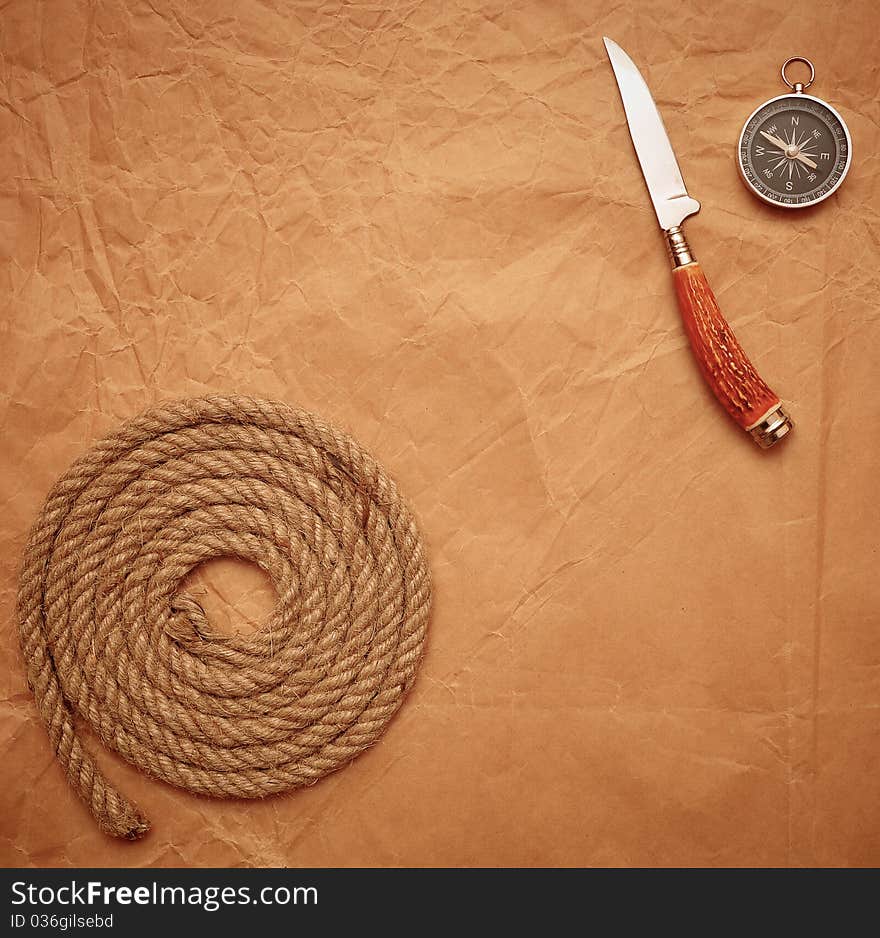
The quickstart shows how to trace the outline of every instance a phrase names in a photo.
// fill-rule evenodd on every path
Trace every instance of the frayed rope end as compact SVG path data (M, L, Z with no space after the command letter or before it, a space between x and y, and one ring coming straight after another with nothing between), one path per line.
M97 817L98 825L103 832L111 836L130 841L141 840L149 831L151 826L148 820L144 817L133 807L128 807L119 814L112 817L108 816Z

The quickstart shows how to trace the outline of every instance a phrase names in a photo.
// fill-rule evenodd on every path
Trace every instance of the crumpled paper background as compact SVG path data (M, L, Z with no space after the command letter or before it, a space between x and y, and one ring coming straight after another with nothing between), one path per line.
M0 859L7 865L297 865L880 864L880 596L878 554L880 207L880 13L873 0L854 0L840 16L825 4L634 2L295 3L248 0L112 2L9 0L0 28L0 281L2 285L0 508ZM213 802L144 778L106 751L101 763L154 821L153 833L136 845L104 838L64 784L26 687L13 617L18 565L28 527L54 480L97 438L161 398L227 391L281 399L317 411L361 440L401 483L428 540L436 587L428 654L412 695L378 746L315 788L260 802ZM634 57L652 88L701 214L688 223L689 238L745 348L793 413L797 431L778 449L763 454L723 415L701 383L680 325L667 264L600 37L611 35ZM759 203L738 180L733 151L744 119L761 102L784 91L777 69L789 54L808 54L818 67L814 92L842 111L854 138L854 165L840 192L818 208L787 214ZM226 628L254 628L272 598L261 576L233 561L218 561L197 574L212 616Z

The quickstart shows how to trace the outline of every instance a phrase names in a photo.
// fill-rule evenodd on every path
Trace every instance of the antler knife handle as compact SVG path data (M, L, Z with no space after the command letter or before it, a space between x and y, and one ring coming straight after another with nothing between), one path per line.
M665 232L667 245L673 265L673 279L685 330L703 376L722 406L736 423L749 433L761 448L769 449L793 430L793 423L783 410L779 398L760 377L738 342L723 314L700 266L694 258L679 226Z

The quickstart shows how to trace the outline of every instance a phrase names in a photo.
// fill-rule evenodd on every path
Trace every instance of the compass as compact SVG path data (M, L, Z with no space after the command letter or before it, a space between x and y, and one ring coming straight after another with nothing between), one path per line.
M851 137L843 118L825 101L805 93L815 79L815 69L808 59L796 56L786 60L781 69L782 79L793 92L770 99L758 107L746 121L740 136L737 154L741 175L749 189L763 201L784 208L802 208L821 202L835 192L844 180L851 162ZM785 70L794 62L800 62L809 67L810 77L806 83L791 83Z

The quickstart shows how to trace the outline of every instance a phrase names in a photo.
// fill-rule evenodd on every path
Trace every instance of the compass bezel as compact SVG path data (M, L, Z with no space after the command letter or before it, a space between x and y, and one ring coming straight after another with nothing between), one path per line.
M848 174L852 159L852 140L847 124L838 111L825 100L802 92L789 92L767 100L754 109L745 121L739 136L736 152L737 164L740 176L750 192L767 204L786 210L809 208L824 201L836 192ZM795 103L806 100L814 101L826 109L840 124L843 130L847 147L846 161L840 176L827 192L816 198L811 198L807 201L798 203L785 203L766 196L756 188L745 172L745 164L742 153L743 143L747 127L759 112L781 100L788 100Z

